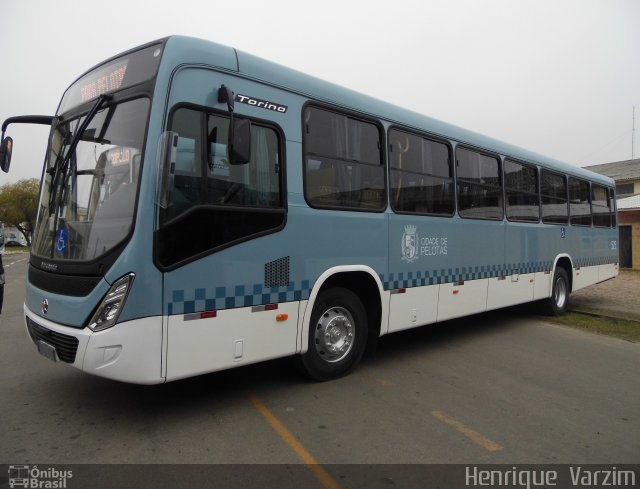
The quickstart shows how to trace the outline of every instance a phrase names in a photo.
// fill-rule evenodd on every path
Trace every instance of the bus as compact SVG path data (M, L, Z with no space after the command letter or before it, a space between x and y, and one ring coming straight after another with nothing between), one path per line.
M27 333L41 355L92 374L131 383L155 384L292 355L313 379L326 380L347 374L357 365L367 347L389 333L532 301L542 301L553 315L565 312L572 291L615 277L618 272L617 229L614 182L608 178L351 91L229 47L187 37L173 36L147 44L104 61L78 78L64 93L54 116L14 116L3 122L0 165L9 170L13 140L4 133L13 122L51 125L42 172L38 211L28 269L24 310Z

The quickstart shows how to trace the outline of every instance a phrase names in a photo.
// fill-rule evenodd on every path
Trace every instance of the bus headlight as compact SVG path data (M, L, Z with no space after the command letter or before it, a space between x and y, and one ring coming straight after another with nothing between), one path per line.
M103 330L114 326L119 316L124 305L135 276L135 273L129 273L114 282L97 309L89 323L89 328L95 332Z

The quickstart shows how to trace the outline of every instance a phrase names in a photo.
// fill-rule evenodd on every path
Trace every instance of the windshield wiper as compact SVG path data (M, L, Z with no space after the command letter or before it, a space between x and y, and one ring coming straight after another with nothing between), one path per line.
M62 158L62 151L59 153L53 168L52 188L53 190L51 197L56 203L55 208L52 209L50 204L50 210L54 215L54 229L58 229L58 220L60 217L60 210L64 203L67 193L69 177L74 171L69 172L69 166L76 148L89 124L98 112L104 103L113 97L108 94L102 94L97 99L72 137L67 151ZM52 244L51 255L53 258L56 239L52 239ZM55 200L56 193L58 194Z
M87 114L84 120L73 136L68 149L63 159L60 163L62 166L63 173L65 173L71 159L71 156L75 150L83 134L94 117L100 109L104 102L111 99L113 97L108 94L101 94L98 98Z

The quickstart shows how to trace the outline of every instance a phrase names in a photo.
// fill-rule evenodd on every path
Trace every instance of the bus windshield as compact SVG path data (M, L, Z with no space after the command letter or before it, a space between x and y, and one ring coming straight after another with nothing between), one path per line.
M61 119L52 129L47 168L43 178L38 217L35 230L32 254L52 259L84 261L92 260L108 252L126 238L132 227L146 122L150 103L147 98L139 98L119 103L102 104L97 112L86 121L87 114L69 120Z

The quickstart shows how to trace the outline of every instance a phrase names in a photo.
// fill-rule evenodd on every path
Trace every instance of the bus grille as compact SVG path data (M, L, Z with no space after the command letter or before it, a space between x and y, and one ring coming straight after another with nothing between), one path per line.
M264 284L265 288L286 287L289 285L290 277L289 279L290 271L290 257L287 256L265 264L264 279Z
M41 340L55 347L57 354L60 360L69 363L74 363L79 341L75 337L55 332L44 328L27 317L26 320L29 333L34 343L38 344Z

